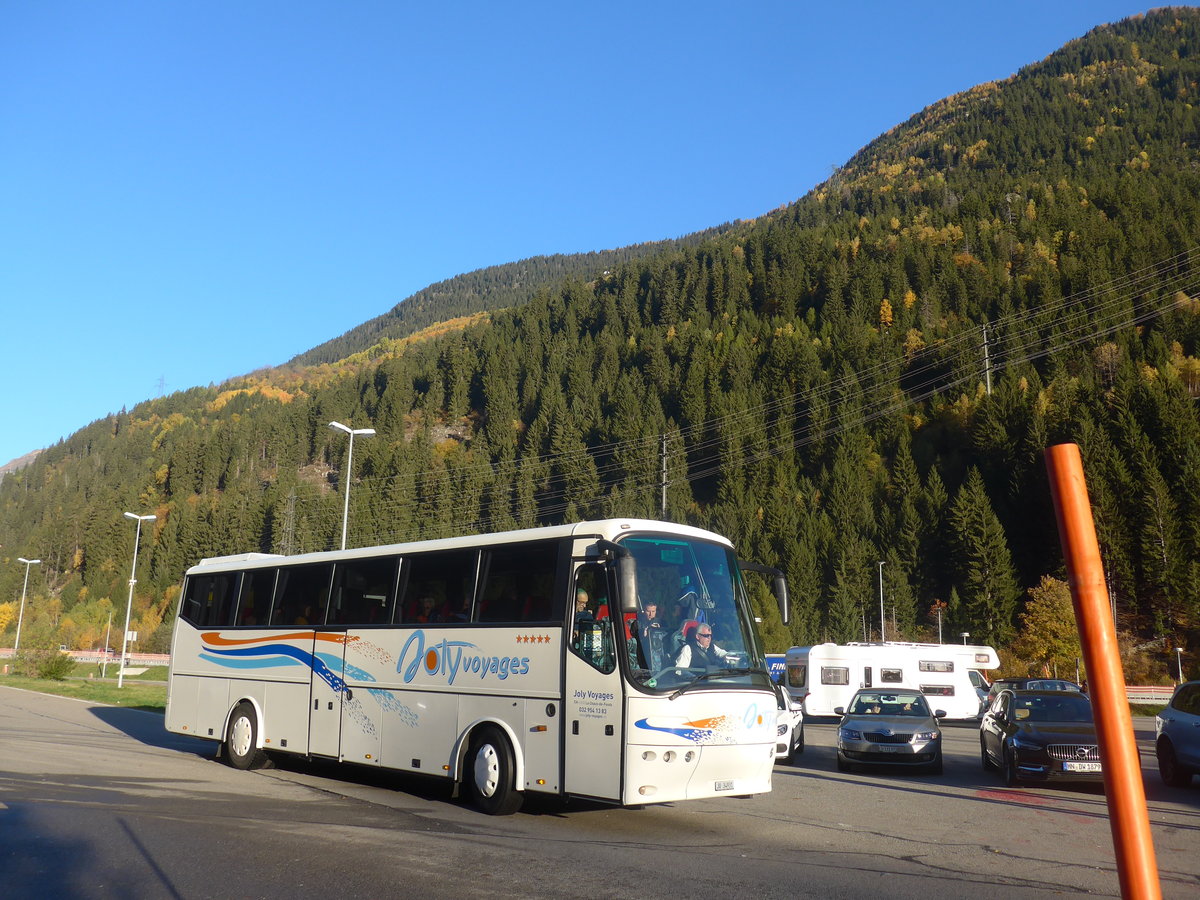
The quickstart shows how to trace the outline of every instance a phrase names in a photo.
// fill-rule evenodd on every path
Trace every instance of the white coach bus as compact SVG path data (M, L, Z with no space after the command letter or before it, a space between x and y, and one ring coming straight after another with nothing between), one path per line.
M269 751L445 777L489 814L509 814L518 808L525 792L642 804L769 791L776 744L777 706L741 569L768 574L786 620L786 582L779 571L738 561L727 539L695 528L655 521L607 520L511 532L288 557L257 553L204 560L186 573L173 637L166 717L167 730L219 741L225 759L238 769L260 765ZM720 649L694 652L686 669L674 665L685 642L697 647L697 632ZM653 602L660 614L655 626L641 612Z
M833 716L835 708L848 706L855 692L861 688L894 688L917 689L926 694L931 708L944 709L948 719L975 719L988 686L981 671L999 668L998 654L991 646L981 645L891 642L853 643L843 645L828 643L804 647L794 647L787 651L785 684L791 696L804 699L804 714L812 716Z

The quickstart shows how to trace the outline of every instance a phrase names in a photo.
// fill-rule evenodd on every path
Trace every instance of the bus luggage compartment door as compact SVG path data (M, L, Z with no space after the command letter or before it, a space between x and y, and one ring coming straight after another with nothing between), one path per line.
M311 695L309 729L309 754L339 758L341 730L342 704L346 689L344 678L345 633L316 632L312 660Z

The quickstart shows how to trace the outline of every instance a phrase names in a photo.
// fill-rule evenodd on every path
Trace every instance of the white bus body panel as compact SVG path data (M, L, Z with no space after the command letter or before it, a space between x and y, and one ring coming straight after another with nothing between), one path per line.
M632 697L628 703L629 732L626 759L626 785L622 802L631 804L770 792L774 762L777 709L775 694L769 691L726 691L698 688L671 699L667 697ZM729 778L729 772L739 772L741 777ZM735 700L731 712L731 695Z
M856 691L864 687L925 690L931 708L945 710L948 719L975 719L980 711L980 699L968 671L998 668L999 660L995 650L985 645L879 642L838 645L830 643L805 647L792 647L786 654L787 671L784 682L791 697L804 702L804 715L833 717L835 708L847 706ZM805 678L803 685L795 682L799 666L804 666ZM846 684L824 683L845 675ZM949 665L951 671L925 671L922 666L945 669Z

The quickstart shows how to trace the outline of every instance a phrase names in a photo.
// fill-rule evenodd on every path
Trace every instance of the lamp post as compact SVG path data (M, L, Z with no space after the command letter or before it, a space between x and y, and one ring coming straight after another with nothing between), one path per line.
M14 656L19 649L19 645L23 618L23 611L25 603L28 580L30 567L35 564L40 564L41 559L32 559L18 558L18 562L25 564L26 568L19 612L18 624L16 634L14 648Z
M329 423L330 428L349 434L349 445L346 469L343 477L345 482L345 490L342 533L341 540L341 549L345 550L346 546L349 501L350 491L350 479L352 472L353 444L355 436L372 436L376 434L374 428L353 429L339 422L334 421Z
M879 592L880 602L881 624L881 642L886 642L885 631L884 587L882 571L885 561L878 561L879 577Z
M963 645L965 646L969 637L970 637L970 633L965 631L960 633L962 640Z
M133 594L136 581L136 566L142 523L156 520L156 515L152 514L141 516L125 511L124 516L129 519L136 521L137 525L130 580L124 633L123 631L121 662L118 677L118 688L123 687L123 677L127 660L127 647Z
M1182 665L1182 656L1183 648L1178 646L1174 649L1177 655L1177 659L1179 683L1182 684L1184 680Z

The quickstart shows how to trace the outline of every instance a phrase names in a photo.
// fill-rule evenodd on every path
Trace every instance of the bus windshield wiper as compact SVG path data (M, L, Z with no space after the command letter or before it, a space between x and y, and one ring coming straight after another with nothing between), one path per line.
M702 673L692 680L669 695L668 699L672 701L701 682L716 677L734 676L756 674L763 674L770 678L768 671L761 667L741 667L735 668L715 670Z

